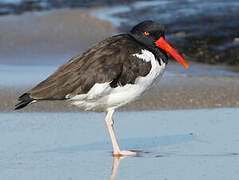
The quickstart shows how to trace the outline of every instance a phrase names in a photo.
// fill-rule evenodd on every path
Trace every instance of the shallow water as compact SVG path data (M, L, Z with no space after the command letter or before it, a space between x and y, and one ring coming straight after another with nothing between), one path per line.
M22 87L35 85L41 81L45 79L57 69L57 66L47 66L41 65L43 66L37 65L39 66L26 66L8 65L0 65L0 87L4 88L9 87Z
M22 0L1 0L1 3L12 3L17 4L22 2Z
M238 10L239 5L238 1L232 0L228 1L222 0L203 1L195 0L166 0L164 1L151 0L147 1L135 1L128 5L121 5L110 7L102 8L92 12L92 15L98 18L105 20L111 21L114 25L119 26L123 23L127 22L128 24L133 25L140 21L147 19L159 20L164 24L168 24L169 22L173 22L179 18L185 18L196 15L209 15L215 17L223 15L230 13L232 14ZM140 11L140 15L133 14L138 11ZM131 13L131 16L126 13ZM151 9L148 12L147 9Z
M184 110L172 111L153 111L131 112L119 112L115 113L115 126L120 145L122 149L127 149L139 151L138 157L129 157L122 159L112 157L112 149L108 134L104 122L104 113L79 112L77 113L0 113L0 120L1 143L0 152L0 179L8 180L13 179L23 180L28 179L42 179L46 180L59 179L111 179L141 179L229 179L238 179L239 175L238 165L239 163L239 139L238 122L239 108L227 108L223 109Z
M30 87L37 84L48 77L50 75L61 65L52 66L40 65L36 66L32 66L28 65L28 66L6 65L1 65L0 63L0 88L18 87ZM239 73L235 72L232 72L231 70L221 67L212 66L208 65L192 64L189 69L185 69L183 68L178 64L170 64L165 73L164 76L169 77L196 77L194 76L201 77L238 77Z

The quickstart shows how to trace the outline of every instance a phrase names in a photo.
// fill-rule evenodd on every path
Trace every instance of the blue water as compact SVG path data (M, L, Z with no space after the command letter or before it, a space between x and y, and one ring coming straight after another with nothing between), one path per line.
M33 86L45 79L55 71L61 65L52 66L40 65L30 66L32 65L26 66L27 65L22 66L12 65L1 65L0 63L0 88L9 88L13 87L18 88L24 87L24 88ZM181 68L178 64L170 64L164 76L169 77L179 77L177 76L185 77L194 77L192 76L203 77L207 76L210 77L238 77L239 73L235 72L233 72L224 68L216 67L208 65L203 65L195 64L191 65L189 69L185 69Z
M19 180L32 179L36 180L69 179L143 179L160 179L158 180L173 179L196 180L227 179L236 180L239 176L238 168L239 158L239 135L238 126L239 108L224 108L220 109L185 110L171 111L153 111L131 112L116 112L114 116L116 133L121 149L134 150L138 151L138 156L134 157L120 158L113 158L111 153L112 151L111 143L104 122L104 113L78 112L80 113L0 113L0 141L2 145L0 147L0 179L9 180Z
M1 0L1 3L16 3L14 4L20 3L23 1L21 0Z
M221 16L225 16L229 15L229 17L237 14L239 7L239 2L236 0L213 0L209 1L203 0L202 1L196 0L168 0L164 1L158 0L152 0L150 1L144 1L134 2L129 5L124 5L105 8L97 10L92 12L92 15L98 18L110 21L117 26L127 22L127 26L128 25L132 26L143 20L149 20L147 19L155 20L167 25L173 23L180 28L189 29L192 31L196 30L190 23L189 27L185 26L184 18L189 24L190 20L189 16L196 21L198 16L212 17L215 21ZM198 28L197 24L194 26L199 30L203 30ZM211 28L208 24L206 28ZM222 23L227 23L226 21Z
M0 87L4 88L15 87L19 88L20 87L24 87L28 86L29 87L35 85L41 81L45 79L51 74L59 67L57 66L47 66L41 65L31 66L27 66L7 65L0 65Z

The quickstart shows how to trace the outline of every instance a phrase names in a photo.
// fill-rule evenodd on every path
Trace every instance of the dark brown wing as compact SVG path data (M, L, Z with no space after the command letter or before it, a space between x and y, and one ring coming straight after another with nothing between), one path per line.
M138 76L144 76L148 74L151 68L151 64L138 59L131 54L140 53L142 48L128 35L118 35L107 39L97 44L88 50L81 54L71 59L69 62L62 66L54 73L35 87L27 92L30 98L37 99L47 99L60 100L65 99L66 95L70 94L72 96L79 94L85 94L93 87L95 83L100 83L109 82L111 87L114 88L119 85L123 86L129 83L133 84Z

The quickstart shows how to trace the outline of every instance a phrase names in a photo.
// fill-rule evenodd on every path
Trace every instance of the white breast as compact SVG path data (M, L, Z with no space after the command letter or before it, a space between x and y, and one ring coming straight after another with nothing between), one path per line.
M70 99L74 105L76 105L82 109L87 110L103 111L107 111L113 109L115 109L132 101L144 93L147 89L151 87L154 81L163 74L165 67L165 63L160 59L161 66L156 59L153 53L147 50L142 50L141 54L132 54L140 59L147 62L151 62L151 69L149 73L145 76L136 78L135 84L128 84L124 86L119 86L115 88L110 88L110 82L102 83L96 83L90 90L87 94L78 95Z
M160 65L159 63L156 59L153 53L147 50L142 50L142 53L140 54L135 54L133 55L147 62L151 62L151 69L148 75L144 77L140 77L136 79L136 84L138 83L144 86L148 86L152 85L152 84L158 76L163 74L166 65L160 58Z

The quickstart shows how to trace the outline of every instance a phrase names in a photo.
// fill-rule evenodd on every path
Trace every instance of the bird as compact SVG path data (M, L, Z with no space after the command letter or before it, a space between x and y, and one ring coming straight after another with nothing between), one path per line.
M181 55L179 55L173 47L169 45L165 39L165 26L158 22L150 20L146 20L137 24L128 32L112 36L94 45L87 50L72 58L65 64L60 67L51 75L34 87L23 94L18 99L19 102L15 105L15 110L21 109L34 102L62 100L70 103L76 106L81 110L89 111L106 112L105 120L113 146L113 156L131 156L136 154L136 151L120 150L114 131L113 122L113 114L115 110L131 102L140 97L147 90L152 86L156 79L161 77L168 63L168 55L171 56L185 67L188 68L188 65Z

